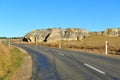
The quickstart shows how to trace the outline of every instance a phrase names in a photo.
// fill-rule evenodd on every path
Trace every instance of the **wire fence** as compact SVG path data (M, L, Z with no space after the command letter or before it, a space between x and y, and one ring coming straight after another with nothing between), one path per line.
M91 46L91 44L87 43L83 45L75 45L69 44L71 45L67 44L61 44L60 47L65 48L75 49L79 49L87 51L87 50L90 51L97 51L101 53L105 54L105 50L106 48L105 47L105 43L99 44L96 46ZM113 42L108 42L107 47L108 54L115 54L120 55L120 42L118 41L117 43ZM3 44L10 46L8 45L15 44L20 44L18 43L23 44L27 44L29 43L25 43L19 39L0 39L0 43L5 43ZM31 44L33 44L32 42Z

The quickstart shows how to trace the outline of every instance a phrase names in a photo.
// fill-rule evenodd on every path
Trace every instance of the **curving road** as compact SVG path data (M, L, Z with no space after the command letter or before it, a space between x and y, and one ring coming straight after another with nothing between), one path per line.
M32 56L33 66L33 76L32 74L31 80L120 80L120 59L116 59L105 56L103 56L92 54L85 53L81 52L71 51L59 49L51 48L40 46L35 46L21 45L17 45L20 47L24 49Z

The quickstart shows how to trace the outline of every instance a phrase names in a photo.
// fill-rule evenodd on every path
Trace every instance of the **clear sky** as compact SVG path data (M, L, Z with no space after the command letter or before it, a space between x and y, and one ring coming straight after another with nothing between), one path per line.
M67 28L69 27L86 29L89 31L102 31L107 28L120 28L120 0L0 0L0 36L4 37L21 37L25 35L27 33L33 30L39 29L54 28Z

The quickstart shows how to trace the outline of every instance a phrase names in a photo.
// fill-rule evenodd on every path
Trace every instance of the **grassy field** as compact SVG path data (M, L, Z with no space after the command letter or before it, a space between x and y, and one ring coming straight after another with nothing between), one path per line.
M18 49L18 48L11 46L4 45L0 43L0 80L7 80L14 71L19 67L22 62L25 55L25 54Z
M76 40L66 41L62 41L50 43L43 43L45 42L40 43L41 45L53 47L59 47L60 43L61 44L61 48L66 49L77 50L81 51L90 52L102 54L105 54L105 41L108 41L108 53L111 54L120 54L120 37L112 37L101 35L92 35L88 37L83 39L82 41L77 40L76 42Z
M61 48L66 49L81 51L88 52L103 54L105 54L105 41L108 41L108 53L114 55L112 54L116 55L120 55L120 37L113 37L102 35L97 35L91 34L90 36L85 38L81 41L82 40L78 40L64 41L64 40L56 42L42 42L38 43L37 41L37 43L31 42L27 43L29 42L20 42L20 44L35 45L40 45L52 47L59 48L61 44Z

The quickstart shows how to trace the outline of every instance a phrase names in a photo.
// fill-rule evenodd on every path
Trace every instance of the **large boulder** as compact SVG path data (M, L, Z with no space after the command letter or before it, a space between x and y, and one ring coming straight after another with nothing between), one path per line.
M61 40L61 33L60 35L61 29L55 28L53 28L52 30L51 28L51 32L47 38L46 36L46 41L49 42L53 42Z
M82 40L82 38L87 37L89 36L88 32L89 33L87 30L75 28L67 28L66 30L62 30L61 32L61 36L62 40Z
M27 39L29 39L28 42L36 42L37 41L38 42L45 41L46 37L51 33L51 30L47 29L49 30L35 30L26 34L24 38Z
M26 34L24 38L26 40L29 42L37 42L35 41L40 42L44 41L47 42L53 42L61 40L83 40L81 39L89 36L89 32L86 30L80 29L76 28L78 29L74 28L69 28L62 30L64 29L52 28L51 29L39 30L35 30L31 32Z
M106 29L103 33L103 35L106 35L114 37L120 37L120 28L108 28L110 29Z

